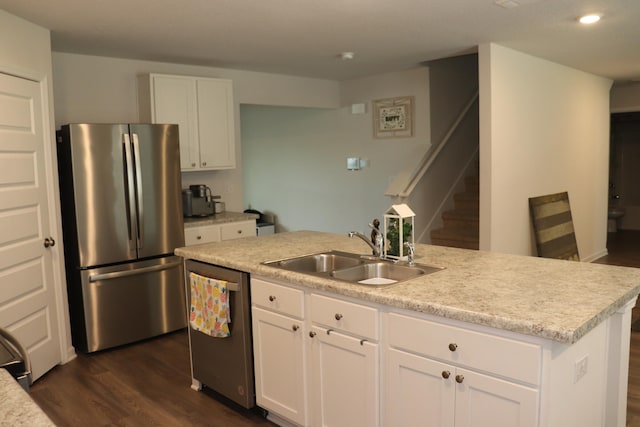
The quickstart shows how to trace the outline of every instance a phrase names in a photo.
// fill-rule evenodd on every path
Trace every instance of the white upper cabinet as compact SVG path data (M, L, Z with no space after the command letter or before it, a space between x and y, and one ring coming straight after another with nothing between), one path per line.
M157 74L147 74L139 76L139 104L141 121L148 121L152 123L170 123L179 125L181 167L182 171L191 171L225 169L235 168L235 130L232 80Z

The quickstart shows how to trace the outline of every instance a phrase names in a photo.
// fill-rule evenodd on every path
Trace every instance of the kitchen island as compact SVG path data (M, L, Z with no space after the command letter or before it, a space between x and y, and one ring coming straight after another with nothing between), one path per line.
M370 365L380 380L371 386L370 396L379 414L372 419L373 424L389 425L408 409L393 396L403 395L408 386L398 382L404 372L397 357L416 358L439 364L436 369L448 387L455 377L461 390L447 391L450 410L439 406L440 425L456 425L470 415L462 407L466 405L475 419L492 415L476 413L469 406L478 406L466 396L473 396L470 382L474 375L491 375L499 384L511 387L506 395L522 391L526 404L515 405L522 421L516 425L539 426L596 425L624 426L631 312L640 289L640 270L629 268L510 255L416 244L416 262L442 267L442 271L385 287L370 287L279 269L261 264L267 261L332 250L367 254L370 250L362 241L335 234L302 231L176 249L176 255L250 273L254 308L254 349L264 351L264 347L256 346L256 313L265 308L254 294L273 285L301 292L299 315L271 306L278 315L287 314L297 322L292 329L316 336L318 327L325 326L325 336L335 337L342 326L347 336L377 345ZM309 372L307 366L322 362L308 343L301 345L303 414L276 414L296 424L313 424L318 419L315 413L324 411L323 390L313 390L317 383L327 380ZM330 299L371 309L375 328L369 331L315 319ZM474 351L465 354L461 343L452 341L443 353L420 346L443 334L469 342ZM260 368L256 366L256 383L261 382ZM262 359L256 352L256 364Z

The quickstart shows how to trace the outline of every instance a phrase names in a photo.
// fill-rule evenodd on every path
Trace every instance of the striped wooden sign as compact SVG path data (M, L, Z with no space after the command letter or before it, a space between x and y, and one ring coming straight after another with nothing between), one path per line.
M567 192L560 193L530 198L529 199L529 205L532 218L538 255L541 257L580 261L573 225L570 206Z

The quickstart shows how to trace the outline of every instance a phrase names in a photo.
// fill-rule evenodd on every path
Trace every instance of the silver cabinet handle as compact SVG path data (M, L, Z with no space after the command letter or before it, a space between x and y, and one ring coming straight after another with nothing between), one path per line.
M446 371L442 371L442 376L444 379L448 379L449 378L451 373L450 372L445 370Z
M450 343L448 347L451 352L455 352L457 349L458 345L455 343Z
M335 316L334 316L337 321L341 320L343 317L343 315L339 313L336 313Z
M463 383L464 379L464 376L462 375L456 375L455 379L457 383Z
M43 244L45 248L47 248L55 246L55 241L52 237L48 237L44 239L44 243Z

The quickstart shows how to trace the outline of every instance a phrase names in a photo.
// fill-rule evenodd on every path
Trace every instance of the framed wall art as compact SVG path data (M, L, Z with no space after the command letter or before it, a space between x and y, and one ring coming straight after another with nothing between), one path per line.
M405 96L401 97L389 98L372 101L374 118L373 122L375 138L400 138L413 136L413 112L414 96Z

